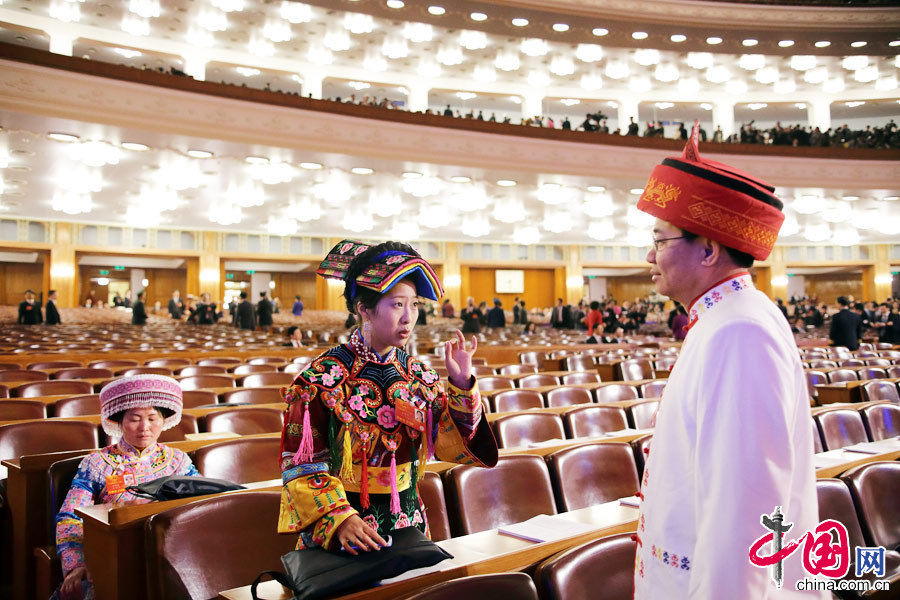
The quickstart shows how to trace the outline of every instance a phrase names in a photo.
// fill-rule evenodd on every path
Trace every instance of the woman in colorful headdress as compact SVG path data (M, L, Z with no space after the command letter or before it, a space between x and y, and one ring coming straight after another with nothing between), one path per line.
M93 590L84 560L82 519L75 514L75 509L101 503L132 504L149 502L130 493L126 488L170 475L199 475L190 458L181 450L157 444L161 432L180 423L182 411L182 390L177 381L162 375L143 374L117 379L103 387L100 393L102 427L108 436L119 441L87 456L81 461L68 493L56 517L56 541L65 579L53 597L68 600L93 599Z
M320 546L329 549L343 548L352 553L380 548L391 530L415 525L428 534L425 510L415 488L427 458L491 467L497 463L497 445L482 412L482 403L471 368L476 341L467 344L461 332L444 346L448 380L446 387L426 364L403 351L418 316L418 296L437 301L444 293L431 265L406 243L387 242L373 246L346 239L333 248L316 272L322 276L344 280L346 306L362 323L347 342L316 357L283 393L288 404L282 438L282 496L278 532L300 534L297 548Z

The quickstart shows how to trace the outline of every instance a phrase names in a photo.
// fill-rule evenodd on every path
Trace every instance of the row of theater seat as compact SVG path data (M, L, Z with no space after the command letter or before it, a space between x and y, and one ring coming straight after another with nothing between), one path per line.
M856 444L887 439L900 436L900 405L883 402L875 404L868 404L853 408L829 408L815 413L813 417L813 433L816 452L833 450Z
M658 380L636 385L625 383L615 383L591 388L569 386L565 385L539 391L535 389L503 387L495 388L482 388L483 378L478 378L479 388L481 392L497 392L487 394L488 400L487 408L492 412L504 412L542 407L553 408L595 402L601 403L634 400L641 398L660 398L666 385L666 380Z

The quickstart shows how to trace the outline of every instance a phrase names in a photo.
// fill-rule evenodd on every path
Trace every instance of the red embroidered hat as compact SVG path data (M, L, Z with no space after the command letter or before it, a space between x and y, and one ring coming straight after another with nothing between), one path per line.
M654 168L637 205L638 209L692 233L709 238L734 249L748 253L758 260L765 260L771 252L784 219L783 204L774 194L774 187L733 167L700 157L698 147L699 120L695 125L681 157L670 157Z

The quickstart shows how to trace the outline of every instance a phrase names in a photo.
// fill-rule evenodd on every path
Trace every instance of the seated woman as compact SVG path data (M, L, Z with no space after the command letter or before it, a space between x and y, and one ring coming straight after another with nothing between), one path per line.
M182 391L177 381L167 376L144 374L120 378L104 386L100 393L102 427L110 438L118 438L118 442L92 453L82 460L66 497L56 517L56 542L65 578L53 597L68 600L92 599L94 595L90 575L85 568L82 519L75 514L75 509L100 503L131 504L150 502L130 494L125 488L170 475L200 475L184 451L156 444L161 432L177 425L181 421L182 405Z
M498 457L497 446L487 420L482 418L482 403L471 367L476 341L468 347L461 332L443 345L449 382L445 389L436 372L403 351L418 317L418 296L436 300L444 294L432 267L407 244L387 242L373 246L346 240L335 246L317 270L318 275L345 280L344 295L348 309L357 315L361 323L347 343L331 349L313 360L284 393L288 405L282 437L282 497L278 532L300 534L297 548L320 546L334 551L342 547L350 553L380 549L391 530L415 526L428 535L425 508L417 494L417 481L424 473L425 460L435 454L440 460L494 467Z

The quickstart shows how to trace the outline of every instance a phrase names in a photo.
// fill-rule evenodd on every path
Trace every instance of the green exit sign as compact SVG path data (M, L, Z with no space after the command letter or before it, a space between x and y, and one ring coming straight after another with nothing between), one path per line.
M122 271L126 268L123 266L116 266L115 265L114 270L118 271Z
M226 279L234 279L234 274L232 273L226 273Z
M109 275L109 270L102 269L98 271L100 275Z
M255 270L248 270L247 269L246 274L251 275L255 273Z

